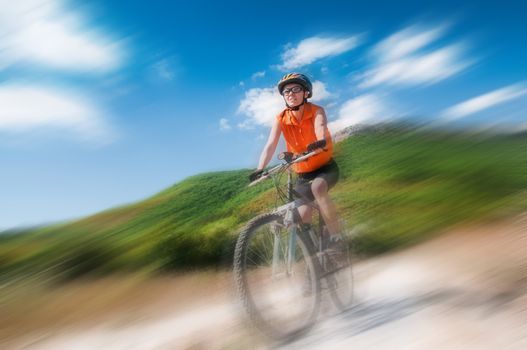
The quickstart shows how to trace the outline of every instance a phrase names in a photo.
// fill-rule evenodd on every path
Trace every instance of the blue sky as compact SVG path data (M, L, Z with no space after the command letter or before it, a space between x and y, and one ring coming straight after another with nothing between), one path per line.
M185 2L20 0L15 3L0 0L0 183L0 229L74 218L145 198L193 174L208 171L254 167L266 138L269 122L283 105L273 86L286 71L300 71L309 74L315 83L314 102L325 106L333 132L347 125L405 118L429 122L506 130L527 128L527 53L525 21L526 1L375 1L267 1L258 3L238 1L202 1Z

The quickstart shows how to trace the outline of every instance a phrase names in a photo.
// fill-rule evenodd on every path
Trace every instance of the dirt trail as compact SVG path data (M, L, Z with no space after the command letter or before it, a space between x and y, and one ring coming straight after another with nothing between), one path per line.
M418 246L361 263L356 269L356 303L351 309L339 314L326 314L309 334L293 343L283 344L270 343L244 325L227 283L208 292L214 297L204 298L201 292L198 300L189 300L187 307L158 310L155 317L124 324L101 323L90 327L73 327L52 333L29 335L11 344L8 349L268 349L403 349L527 349L527 213L511 221L478 227L460 228Z
M456 349L527 349L527 214L510 223L489 225L475 229L460 229L414 248L368 262L358 268L357 303L352 309L321 322L318 328L306 337L281 348L294 349Z

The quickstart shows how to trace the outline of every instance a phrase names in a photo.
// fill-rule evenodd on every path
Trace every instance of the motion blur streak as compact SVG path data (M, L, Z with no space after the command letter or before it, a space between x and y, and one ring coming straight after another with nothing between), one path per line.
M338 348L352 346L359 349L427 348L484 349L522 349L526 347L527 235L527 145L524 133L494 134L412 127L406 125L386 124L372 127L348 129L337 144L337 160L341 166L343 177L332 193L353 234L358 261L356 265L356 299L353 308L339 315L326 307L319 324L311 333L283 348ZM35 349L67 349L77 344L89 344L88 348L127 349L135 343L145 349L174 348L241 349L271 346L265 338L252 330L232 295L229 269L236 235L242 225L259 212L269 210L274 202L270 189L246 189L247 170L203 174L192 177L140 202L106 211L74 222L8 232L0 235L1 334L4 347L15 349L28 343Z

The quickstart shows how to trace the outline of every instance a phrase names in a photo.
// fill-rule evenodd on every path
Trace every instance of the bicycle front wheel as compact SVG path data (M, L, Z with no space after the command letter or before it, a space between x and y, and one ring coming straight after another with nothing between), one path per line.
M293 338L303 333L313 326L315 322L319 305L319 281L312 258L312 248L298 229L284 227L282 215L274 214L265 214L250 221L239 236L235 250L234 271L237 290L252 321L260 330L276 339Z

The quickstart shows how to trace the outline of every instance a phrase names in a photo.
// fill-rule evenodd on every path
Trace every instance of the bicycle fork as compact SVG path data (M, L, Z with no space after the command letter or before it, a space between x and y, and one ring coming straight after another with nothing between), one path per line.
M273 234L274 238L273 251L272 272L272 276L276 276L276 275L278 271L279 262L280 246L280 238L277 226L273 226L272 229Z
M292 225L291 230L289 230L287 258L287 269L288 275L291 275L293 267L295 260L295 253L297 228L296 225ZM288 198L291 203L294 199L293 190L292 174L290 170L288 173ZM294 212L290 213L294 216Z
M291 230L289 232L289 240L287 256L287 265L288 275L291 275L295 261L296 257L295 258L296 251L295 246L296 248L296 226L293 226Z
M288 229L287 243L282 243L278 228L275 227L273 234L274 234L273 260L272 265L273 276L275 275L279 269L281 244L287 244L284 259L285 259L286 273L287 277L293 274L294 265L296 260L297 227L294 223L302 221L298 212L295 206L294 199L293 180L291 171L288 172L288 181L287 185L288 191L288 198L289 202L285 205L277 209L277 212L284 212L284 224Z
M297 236L296 227L292 226L289 232L287 239L287 244L286 246L287 250L284 257L286 265L286 273L288 276L292 274L293 269L296 258L296 244ZM273 252L272 269L273 277L279 272L280 268L280 255L282 242L280 236L278 227L273 227L272 230L274 237Z

